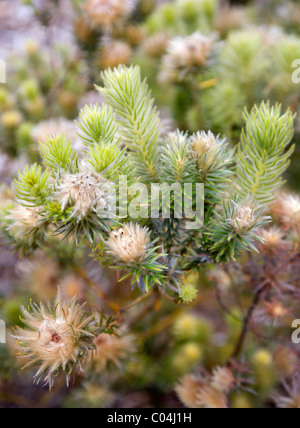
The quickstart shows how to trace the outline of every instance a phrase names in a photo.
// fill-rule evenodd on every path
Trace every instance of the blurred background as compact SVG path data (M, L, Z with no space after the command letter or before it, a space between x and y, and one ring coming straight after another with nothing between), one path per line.
M290 108L296 115L300 110L300 76L294 63L298 58L300 67L300 0L280 0L224 1L215 0L0 0L0 59L6 62L6 83L0 83L0 219L6 217L13 195L12 181L26 165L39 160L38 143L51 134L66 133L75 149L82 150L75 122L84 106L103 102L93 86L101 83L101 70L121 64L139 64L160 110L164 134L179 128L184 131L210 130L228 139L233 147L238 144L244 123L243 112L264 100L282 104L284 110ZM221 267L211 266L199 269L185 278L186 283L196 285L199 290L198 298L193 304L179 307L168 301L158 302L152 310L131 309L118 340L102 338L95 361L87 363L85 376L75 377L69 389L60 380L50 394L46 387L32 385L32 371L20 371L19 363L12 356L10 343L0 346L0 407L179 407L183 406L175 390L180 378L200 368L210 371L225 364L233 352L242 327L242 319L257 284L257 278L264 275L263 257L245 255L240 262ZM88 247L73 248L69 243L55 240L45 250L36 249L25 254L15 249L6 228L0 231L0 317L9 327L20 323L20 304L54 298L59 284L65 297L77 295L91 306L110 314L106 304L99 294L99 289L121 306L132 299L130 284L120 286L114 274L103 269L88 256ZM275 407L275 394L284 394L283 381L290 385L299 367L299 350L290 341L290 321L298 317L296 302L287 295L285 299L275 297L271 306L261 305L255 314L254 331L247 344L245 366L237 368L246 383L240 394L232 394L230 405L235 408ZM295 118L295 137L296 149L286 179L286 191L298 193L300 189L300 115ZM300 274L298 245L293 254L293 262L280 264L281 270L277 274L281 284L293 277L293 284L298 287ZM295 385L294 397L300 406L300 392ZM199 40L205 40L208 46L199 51ZM290 245L288 236L283 233L283 239ZM278 218L278 227L286 228Z

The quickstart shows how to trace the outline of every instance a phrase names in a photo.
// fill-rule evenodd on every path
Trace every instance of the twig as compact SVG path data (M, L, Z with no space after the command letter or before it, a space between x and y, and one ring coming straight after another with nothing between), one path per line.
M153 295L153 290L152 290L147 293L142 295L132 302L126 306L120 309L119 308L119 313L121 314L127 311L144 300L152 295Z
M106 305L114 312L118 312L121 310L120 309L119 305L109 299L109 298L89 277L84 269L77 267L76 266L75 270L84 281L95 290L98 295L101 299L105 301Z
M241 321L241 319L234 315L230 310L225 304L223 300L221 291L219 287L217 285L216 290L216 297L218 302L220 306L227 315L234 319L238 321Z
M260 287L255 294L253 301L250 307L244 320L243 327L241 334L238 341L235 349L230 359L231 360L236 359L240 354L244 346L247 336L249 332L253 314L257 306L260 302L262 296L266 290L269 286L269 283L266 283L266 284Z
M137 323L142 319L143 319L148 312L155 306L158 301L158 295L156 294L152 294L152 299L150 299L146 306L144 306L143 310L138 313L129 323L129 327L133 326Z

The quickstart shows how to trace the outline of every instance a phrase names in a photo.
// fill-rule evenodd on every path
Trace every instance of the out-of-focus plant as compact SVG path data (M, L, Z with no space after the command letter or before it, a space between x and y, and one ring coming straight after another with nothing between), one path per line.
M53 135L39 145L43 165L35 164L26 168L15 182L16 201L6 218L8 226L6 232L24 250L49 247L54 236L72 240L77 245L90 246L96 258L101 264L117 270L121 282L129 278L133 286L137 284L144 295L128 304L128 310L144 299L150 299L151 306L163 298L179 303L192 303L198 294L193 283L184 283L185 272L190 273L208 263L228 262L237 259L244 250L253 252L262 241L261 230L272 219L268 215L275 191L282 186L281 176L288 164L294 148L289 146L293 136L293 115L289 111L283 115L279 106L273 107L264 102L245 115L247 125L243 134L239 151L235 154L226 142L210 133L199 132L190 136L179 132L170 134L166 137L161 135L161 123L146 82L142 80L139 67L121 67L103 73L103 87L97 87L106 104L86 107L82 110L78 124L78 134L86 148L79 156L64 135ZM47 382L52 386L53 378L63 370L67 373L89 354L93 343L89 328L92 319L85 320L81 308L74 300L69 308L59 296L55 307L33 306L31 310L23 310L25 327L18 329L15 335L20 345L24 345L24 355L32 364L40 366L38 376L45 372ZM169 204L170 218L159 217L153 219L140 210L149 204L148 191L145 199L136 198L136 193L165 184L180 186L181 199L186 197L185 184L204 185L204 223L191 230L187 226L187 212L181 219L177 214L175 193ZM189 361L188 367L200 361L204 353L192 336L190 341L181 345L171 359L171 364L177 371ZM125 197L117 187L121 175L126 176L130 190L125 205L126 213L114 210L114 205ZM98 290L109 307L119 316L123 313L117 302L109 300ZM117 352L117 344L103 338L104 342ZM35 347L35 335L39 336L43 346ZM107 320L105 333L114 334L108 332L111 323ZM138 212L131 210L134 205L139 205ZM77 272L83 274L78 265Z
M174 117L181 128L192 129L196 131L199 127L207 129L212 128L227 135L237 141L243 122L241 112L245 105L250 109L256 104L266 99L282 103L284 107L297 111L299 104L299 94L298 85L291 78L293 71L292 64L299 56L300 40L297 34L289 34L276 27L258 27L261 18L253 8L240 9L230 6L223 6L214 0L208 1L178 0L163 5L155 10L146 23L148 34L142 47L143 54L136 59L142 65L144 73L151 73L151 84L154 88L154 92L160 102L171 99L171 109ZM162 78L169 96L161 100L159 88ZM247 23L252 25L245 29Z

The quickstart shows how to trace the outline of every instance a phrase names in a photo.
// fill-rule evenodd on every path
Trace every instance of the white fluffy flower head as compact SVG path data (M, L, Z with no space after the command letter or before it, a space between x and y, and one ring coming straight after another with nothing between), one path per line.
M43 228L42 223L43 216L39 213L43 210L43 207L26 207L20 204L18 204L15 208L10 211L8 218L12 223L9 229L17 238L22 238L28 236L32 234L38 230L42 231Z
M245 203L241 205L235 204L236 208L232 219L230 219L230 222L234 230L239 233L240 232L245 232L249 231L254 224L257 219L255 215L255 212L253 208L250 204Z
M169 42L167 53L163 59L163 67L160 80L168 82L182 79L186 74L194 69L198 69L206 65L214 50L214 38L203 35L199 32L197 32L187 37L177 37Z
M109 254L110 254L118 260L124 263L134 263L143 262L146 258L149 245L150 244L149 231L147 228L143 228L136 224L130 224L122 226L124 227L118 230L111 233L111 236L107 243L108 250Z
M65 174L60 185L57 193L57 197L62 205L62 210L69 206L73 207L73 211L72 216L80 219L84 218L91 213L95 213L100 216L103 217L108 214L113 203L114 188L113 184L105 179L104 176L93 171L83 164L82 164L79 172L74 174Z
M78 303L76 297L69 301L63 301L59 292L53 308L49 307L39 306L32 304L29 310L22 308L26 328L17 327L15 333L17 356L25 359L26 363L24 368L28 366L40 365L35 377L37 384L43 376L46 383L52 388L54 378L61 371L65 372L68 380L71 371L78 365L80 366L81 359L88 356L89 351L93 349L93 342L94 338L93 329L93 317L88 316L85 310L85 306Z
M93 26L96 28L100 26L107 30L111 29L114 26L118 25L123 20L131 14L134 9L136 5L137 0L86 0L84 6L83 6L88 18Z

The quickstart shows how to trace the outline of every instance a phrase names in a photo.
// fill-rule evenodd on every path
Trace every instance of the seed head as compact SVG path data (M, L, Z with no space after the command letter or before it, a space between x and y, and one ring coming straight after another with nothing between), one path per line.
M187 73L196 70L206 65L214 50L214 42L213 38L205 36L198 32L197 32L187 37L178 37L170 41L167 49L167 53L163 59L163 65L160 80L163 82L171 82L183 79Z
M36 232L43 232L44 227L42 223L43 218L41 214L43 207L26 207L20 204L18 204L15 208L10 211L7 219L13 223L7 229L18 239L28 238L30 241L32 237Z
M132 50L128 43L120 41L110 41L105 43L104 43L101 50L100 63L103 69L110 68L114 68L121 64L127 64L132 54Z
M136 224L131 223L116 231L112 232L110 238L107 243L108 253L120 261L127 264L135 263L139 263L143 262L146 258L148 249L150 242L149 231L147 228L143 228Z
M226 394L229 393L234 386L235 382L235 380L234 376L232 372L229 368L225 367L218 367L214 369L212 376L211 382L211 386L218 391L226 393Z
M116 366L120 368L122 360L128 359L129 354L135 349L134 342L134 337L130 335L123 334L122 336L118 336L113 334L102 333L97 337L95 338L94 343L96 347L96 350L93 356L92 362L93 362L95 367L98 372L104 371L111 362Z
M83 7L89 20L94 28L102 27L106 30L108 30L115 26L119 25L125 18L129 16L134 9L136 4L136 0L86 0Z
M112 202L112 184L107 181L102 175L88 169L83 166L80 172L73 174L67 174L64 176L57 192L57 197L61 204L63 209L67 208L68 206L73 208L72 216L80 220L91 213L95 213L99 215L109 212Z
M93 331L94 325L94 318L87 315L84 305L79 304L76 297L68 301L62 301L60 290L53 307L42 305L38 306L32 303L30 309L21 308L24 317L23 321L26 326L25 328L16 327L14 337L17 341L16 346L17 356L25 360L26 364L24 368L30 366L40 366L34 378L37 384L43 377L45 382L51 388L54 383L54 378L62 372L65 372L68 385L70 373L77 367L81 368L81 363L83 359L87 357L89 353L93 348L93 343L94 335Z

